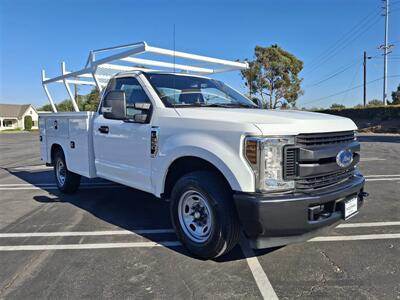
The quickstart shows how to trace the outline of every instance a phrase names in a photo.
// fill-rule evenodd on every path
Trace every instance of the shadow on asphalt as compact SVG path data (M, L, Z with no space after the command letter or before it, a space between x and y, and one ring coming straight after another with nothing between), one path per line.
M137 233L136 230L151 229L172 228L169 213L169 203L159 199L150 194L117 184L112 187L100 188L93 186L89 188L84 185L74 194L70 195L62 194L56 189L45 186L40 186L41 178L46 178L48 182L56 182L52 170L40 171L17 171L8 170L9 173L23 180L48 192L52 196L42 195L33 197L34 200L43 203L69 203L108 223L125 230L128 230L151 241L157 242L177 240L176 235L172 233L164 234L149 234ZM238 245L228 254L213 260L217 262L224 262L244 259L245 257ZM166 247L183 255L202 260L201 258L193 256L185 247ZM256 256L263 255L276 250L277 248L272 248L254 252ZM95 181L83 178L82 183L88 184ZM102 179L101 182L107 182Z
M365 142L392 143L400 143L400 135L360 135L356 138L361 142Z

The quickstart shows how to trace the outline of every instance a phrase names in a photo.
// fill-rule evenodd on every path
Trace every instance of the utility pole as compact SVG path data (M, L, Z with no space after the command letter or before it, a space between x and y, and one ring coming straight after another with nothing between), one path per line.
M367 55L365 50L364 52L363 60L364 72L364 84L363 101L363 106L366 107L366 71Z
M389 49L388 42L388 35L389 9L389 0L384 0L385 2L385 26L384 43L383 48L384 54L384 69L383 88L383 104L387 106L387 61L388 47Z
M364 50L363 61L364 70L363 85L364 89L363 94L363 106L366 107L367 103L367 94L366 96L367 90L367 81L366 83L367 77L367 59L371 59L372 57L367 56L366 50L365 52Z

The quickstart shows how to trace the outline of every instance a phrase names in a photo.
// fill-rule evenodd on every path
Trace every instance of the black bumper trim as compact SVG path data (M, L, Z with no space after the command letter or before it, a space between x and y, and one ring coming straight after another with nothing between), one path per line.
M335 186L311 193L270 194L237 192L233 195L238 214L245 233L254 248L261 248L277 246L303 241L313 236L325 228L333 225L343 220L343 214L341 210L333 211L330 216L316 221L310 221L308 217L308 209L310 206L330 203L345 199L351 196L358 196L359 207L361 207L363 200L363 191L365 179L361 176L354 176L353 178Z

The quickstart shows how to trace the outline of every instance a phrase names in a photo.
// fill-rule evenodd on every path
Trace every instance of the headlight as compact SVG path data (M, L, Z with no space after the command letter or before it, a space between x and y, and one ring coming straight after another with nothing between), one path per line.
M285 191L294 189L294 180L283 180L283 150L285 146L294 144L294 136L282 136L280 137L247 137L245 140L245 156L253 170L256 178L256 190L261 191L268 192Z

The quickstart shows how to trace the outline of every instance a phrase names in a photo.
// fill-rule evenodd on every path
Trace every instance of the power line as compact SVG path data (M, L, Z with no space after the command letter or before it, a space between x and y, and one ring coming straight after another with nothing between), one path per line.
M340 95L352 90L359 88L363 86L363 84L361 84L350 88L325 97L318 98L311 101L306 102L301 105L306 105L310 103L313 103L318 102L323 100L328 99L335 96ZM379 81L383 79L383 77L368 81L367 84L370 84ZM400 77L400 73L399 75L393 75L387 77L389 78L395 78Z
M340 49L340 45L346 43L353 35L357 34L370 22L376 18L380 16L380 11L376 13L376 8L370 13L354 26L346 33L333 44L330 46L315 59L311 61L310 66L313 67L318 66L320 61L321 61L332 55L334 52L338 50L338 46ZM351 40L354 41L355 39Z
M354 32L352 31L357 31L362 24L365 23L375 12L375 17L377 16L376 11L376 9L375 9L370 13L354 26L347 32L339 38L336 42L332 44L324 51L315 59L312 61L311 61L310 65L312 65L316 63L316 61L317 61L325 55L325 53L323 52L328 52L332 50L332 48L343 40L347 39L349 35L350 35Z
M360 66L356 71L350 84L348 87L349 88L351 88L355 82L356 79L358 75L361 68L361 64ZM345 97L347 97L349 92L351 91L349 91L345 93Z
M315 64L313 68L308 71L309 72L315 71L323 65L328 61L339 53L347 47L352 43L354 42L367 32L376 24L381 20L378 18L377 19L362 31L357 33L357 35L351 39L351 37L348 37L342 47L336 46L338 47L333 48L329 55L326 56L323 60L316 64ZM379 16L377 14L376 17L378 17Z
M314 87L319 85L331 79L336 77L341 74L353 67L355 65L361 63L359 62L355 62L348 65L342 69L341 69L338 71L334 72L330 75L329 75L325 78L315 83L308 85L304 86L307 87Z

